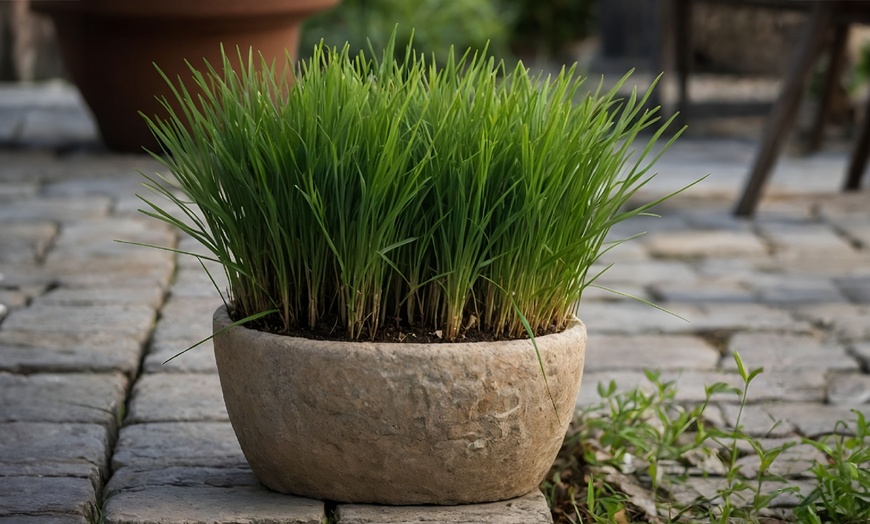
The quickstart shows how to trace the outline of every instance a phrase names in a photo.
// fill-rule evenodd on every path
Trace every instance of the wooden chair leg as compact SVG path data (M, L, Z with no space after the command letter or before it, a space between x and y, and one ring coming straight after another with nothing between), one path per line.
M692 9L691 0L674 0L674 28L676 69L678 74L678 97L677 110L680 114L680 122L685 122L689 116L689 99L688 80L691 70L693 56L692 52L691 31Z
M837 88L840 82L846 59L846 47L848 39L849 25L845 23L838 23L835 28L834 37L823 89L808 141L805 149L809 153L818 151L822 145L824 134L824 129L829 117L831 106Z
M794 57L780 94L767 121L758 153L741 197L734 211L734 215L746 217L753 215L764 186L794 122L806 82L812 71L813 66L823 47L827 36L833 25L833 7L825 0L816 3L806 24L801 40L802 44Z
M852 154L849 165L845 182L843 188L844 191L855 191L859 189L861 184L861 180L866 168L870 154L870 100L868 100L858 139Z

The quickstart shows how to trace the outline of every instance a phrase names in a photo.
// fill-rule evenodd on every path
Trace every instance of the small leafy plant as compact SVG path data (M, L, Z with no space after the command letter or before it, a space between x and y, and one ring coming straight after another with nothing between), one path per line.
M738 353L734 355L742 385L738 390L720 382L707 387L704 401L689 408L678 403L675 383L662 381L659 373L646 372L647 384L627 392L617 392L615 383L597 385L601 403L585 408L578 416L546 481L540 486L547 497L556 523L616 522L681 523L687 522L762 523L783 522L769 517L775 501L784 494L792 494L801 502L784 516L803 524L851 524L870 522L870 430L863 413L855 409L856 420L851 424L839 422L830 436L817 440L788 441L769 448L742 428L741 421L751 383L763 369L747 369ZM816 487L806 495L771 468L785 451L798 445L818 450L824 458L802 475L813 479ZM734 428L720 428L709 423L707 411L714 396L735 394L739 405ZM688 500L676 500L674 495L684 486L690 487L699 478L716 480L713 490ZM743 472L743 459L754 458L754 472Z
M291 73L292 89L281 70L240 52L202 70L191 67L195 87L171 82L179 108L164 99L169 118L147 120L167 155L160 157L176 178L150 179L150 187L180 208L180 216L147 199L147 214L176 226L200 242L227 271L231 315L236 320L260 318L258 327L279 333L334 332L349 339L376 339L385 328L433 333L449 341L475 336L518 337L564 329L585 289L598 277L589 270L606 248L605 238L612 225L644 212L660 201L627 210L624 204L651 178L650 169L659 154L652 148L668 127L635 91L625 100L617 94L627 77L606 93L599 86L589 94L571 68L552 78L531 75L521 64L511 71L484 54L449 55L442 67L406 48L403 59L395 59L395 32L381 59L321 45ZM634 157L633 141L645 130L653 131L644 148Z

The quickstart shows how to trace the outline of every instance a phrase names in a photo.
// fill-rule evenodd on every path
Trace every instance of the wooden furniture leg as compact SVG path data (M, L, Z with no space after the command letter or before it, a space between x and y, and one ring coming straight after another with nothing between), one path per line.
M852 154L845 182L843 188L844 191L855 191L859 189L861 184L861 180L867 165L868 159L870 155L870 101L868 101L858 139Z
M848 39L849 23L837 23L835 27L833 42L830 54L823 90L820 96L819 105L806 147L806 152L811 153L819 150L824 139L824 129L829 117L832 102L837 88L840 82L846 59L846 47Z
M745 217L752 216L771 170L777 159L792 126L802 97L805 84L812 71L812 68L824 45L826 37L833 24L833 2L817 1L806 24L800 48L794 57L780 94L767 121L759 150L742 195L734 211L735 215Z

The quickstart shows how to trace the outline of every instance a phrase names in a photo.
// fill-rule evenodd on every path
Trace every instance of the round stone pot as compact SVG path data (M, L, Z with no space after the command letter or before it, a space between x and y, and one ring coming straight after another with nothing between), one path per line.
M552 396L551 401L532 342L528 340L469 343L417 344L322 341L276 335L236 326L214 336L214 348L226 407L243 452L257 477L268 487L276 491L331 501L390 504L463 504L509 499L535 491L554 461L571 421L582 375L586 338L585 325L578 320L562 333L536 338ZM214 315L215 333L232 324L223 306Z
M248 49L279 65L285 60L285 49L294 60L297 54L299 25L305 17L333 6L339 0L76 0L46 0L30 3L34 10L51 16L54 21L65 65L95 117L106 145L115 150L141 152L143 146L153 150L159 146L139 113L166 116L155 96L164 96L171 101L175 98L153 65L159 66L174 82L180 74L190 88L193 84L185 59L198 69L204 68L203 57L220 71L222 43L229 56L234 56L237 46L246 58Z

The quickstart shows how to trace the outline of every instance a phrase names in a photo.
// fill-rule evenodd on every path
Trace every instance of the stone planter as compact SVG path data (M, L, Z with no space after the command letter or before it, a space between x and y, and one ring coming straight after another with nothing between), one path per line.
M106 145L116 150L141 152L143 146L153 149L158 146L138 111L148 115L163 114L163 109L154 96L166 96L171 99L171 92L154 67L155 62L171 79L191 77L184 59L201 68L203 57L215 66L220 64L220 44L230 51L239 46L245 54L250 47L270 61L284 61L286 49L295 60L297 50L299 25L305 17L337 4L339 0L257 0L246 2L227 0L153 0L145 1L123 0L47 0L32 3L33 9L51 16L54 20L63 57L68 70L94 114Z
M456 504L501 500L521 496L537 488L555 458L572 417L582 375L586 338L586 327L578 320L562 333L536 338L557 411L553 408L533 346L528 340L477 343L417 344L321 341L282 336L236 327L215 336L214 347L226 407L242 449L255 474L269 489L332 501L392 504ZM232 323L222 306L214 315L215 333Z

